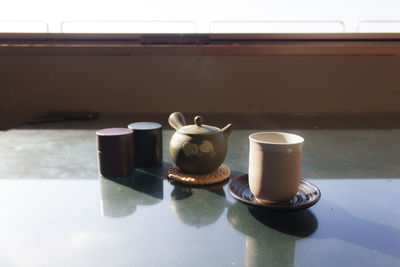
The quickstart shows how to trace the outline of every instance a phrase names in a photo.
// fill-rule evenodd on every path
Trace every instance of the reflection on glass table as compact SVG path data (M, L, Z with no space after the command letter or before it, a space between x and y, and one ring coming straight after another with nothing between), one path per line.
M135 173L128 177L111 178L99 177L101 196L101 207L102 215L112 217L119 217L129 215L136 211L136 206L141 205L153 205L163 200L163 183L162 179L158 177L139 170L138 169Z

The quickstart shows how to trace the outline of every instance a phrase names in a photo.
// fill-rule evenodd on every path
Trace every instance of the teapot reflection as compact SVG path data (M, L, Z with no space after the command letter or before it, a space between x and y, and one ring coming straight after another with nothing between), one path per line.
M189 187L184 185L174 184L175 187L171 193L171 208L173 212L183 223L197 227L208 225L218 220L218 219L228 205L223 188L224 182L219 184L206 186L192 187L194 186Z
M101 215L109 217L120 217L127 216L135 212L137 205L153 205L159 203L163 198L163 180L158 176L143 170L137 169L132 176L112 178L99 177L100 190L101 196L100 202L101 208Z
M262 211L248 208L240 203L237 203L228 208L228 219L235 229L246 235L245 266L293 266L295 251L295 245L297 240L304 238L314 233L318 226L317 218L308 210L293 212L274 212Z

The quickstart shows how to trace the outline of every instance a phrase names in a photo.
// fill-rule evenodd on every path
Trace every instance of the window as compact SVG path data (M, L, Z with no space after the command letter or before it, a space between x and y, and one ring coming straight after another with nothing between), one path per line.
M117 0L113 1L97 0L60 0L56 1L44 0L16 0L5 3L0 10L0 54L49 54L128 54L147 53L212 54L255 54L270 55L281 54L285 55L302 54L371 54L400 55L400 2L396 0L381 1L375 0L364 1L358 0L349 1L341 0L330 2L315 0L255 0L251 1L173 0L168 1L156 0L139 1Z
M400 32L400 2L396 0L381 1L377 0L345 0L331 1L309 0L298 1L292 0L267 0L239 1L221 0L217 1L207 0L188 0L184 1L172 0L167 1L159 0L138 1L118 0L111 1L99 0L58 0L53 1L47 0L13 0L2 4L0 11L0 32L81 33L187 33L329 33L386 32Z

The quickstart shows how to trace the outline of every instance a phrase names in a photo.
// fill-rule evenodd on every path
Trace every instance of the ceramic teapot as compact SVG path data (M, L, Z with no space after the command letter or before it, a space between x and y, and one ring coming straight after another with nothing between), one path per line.
M174 112L169 117L169 123L176 131L171 139L170 146L170 152L172 159L179 168L185 172L195 174L203 174L212 172L218 168L224 161L227 151L227 139L233 129L233 124L227 124L224 128L220 129L214 126L204 125L201 116L195 116L193 125L186 125L185 119L182 113L178 112Z

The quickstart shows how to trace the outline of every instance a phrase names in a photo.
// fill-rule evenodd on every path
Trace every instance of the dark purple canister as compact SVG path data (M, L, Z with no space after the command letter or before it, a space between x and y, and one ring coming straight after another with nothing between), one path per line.
M98 167L100 175L107 177L119 177L131 175L135 170L134 153L134 141L133 132L131 129L123 128L109 128L96 131L97 143Z

